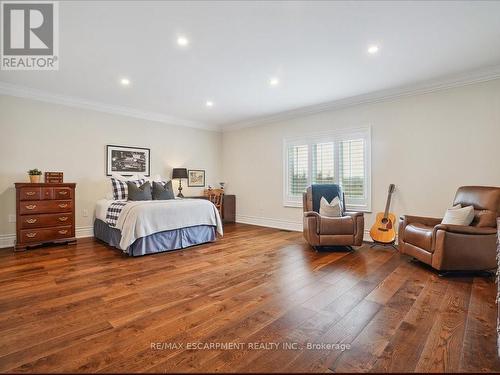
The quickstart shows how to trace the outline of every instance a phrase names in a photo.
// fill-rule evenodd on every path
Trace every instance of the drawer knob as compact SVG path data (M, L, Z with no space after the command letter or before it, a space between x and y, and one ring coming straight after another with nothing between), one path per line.
M33 191L30 191L25 193L27 196L32 196L36 194L37 193Z
M66 191L59 191L58 193L61 195L66 195L69 193Z
M37 221L37 219L33 218L28 218L30 219L26 219L26 223L31 224L36 223Z
M31 232L29 233L28 234L27 232L26 237L30 238L34 238L37 234L36 232Z
M58 220L62 222L69 220L68 219L68 217L59 217Z
M25 209L31 210L35 209L37 206L33 204L32 205L28 205L24 206L27 208Z
M61 208L66 208L68 205L64 203L62 204L57 205Z
M68 230L59 230L58 232L59 234L63 234L63 235L68 233Z

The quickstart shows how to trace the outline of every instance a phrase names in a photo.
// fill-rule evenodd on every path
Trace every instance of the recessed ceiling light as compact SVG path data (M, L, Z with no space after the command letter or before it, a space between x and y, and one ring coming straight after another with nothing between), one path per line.
M277 86L279 83L279 79L277 77L273 77L269 80L269 84L272 86Z
M209 100L207 100L205 104L207 106L205 107L209 107L210 108L214 106L214 102Z
M376 45L372 45L367 49L368 53L373 55L378 53L379 51L379 47Z
M120 83L124 86L129 86L130 84L130 80L127 78L122 78L120 81Z
M184 46L182 47L189 45L189 39L187 37L183 36L179 36L177 39L177 44L180 46Z

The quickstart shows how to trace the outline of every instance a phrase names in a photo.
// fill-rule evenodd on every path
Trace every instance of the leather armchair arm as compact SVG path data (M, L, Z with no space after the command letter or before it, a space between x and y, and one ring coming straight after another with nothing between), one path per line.
M305 212L304 213L304 217L317 217L319 220L321 217L318 212L312 211L307 211Z
M441 223L442 219L443 218L437 218L423 217L407 215L402 215L400 218L403 224L403 226L414 223L419 223L428 226L435 226Z
M443 230L452 233L464 234L475 235L487 235L496 234L496 228L488 227L478 227L468 226L456 225L444 224L440 224L435 226L433 232L433 237L438 230Z
M362 216L365 214L362 212L344 212L344 216L349 216L353 218L353 219L360 216Z

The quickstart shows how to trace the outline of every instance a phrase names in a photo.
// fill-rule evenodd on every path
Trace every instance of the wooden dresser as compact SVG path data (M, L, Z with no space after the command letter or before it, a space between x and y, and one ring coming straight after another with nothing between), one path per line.
M75 243L75 183L16 183L16 234L17 238L16 242L15 251L25 251L27 247L39 245L46 243Z

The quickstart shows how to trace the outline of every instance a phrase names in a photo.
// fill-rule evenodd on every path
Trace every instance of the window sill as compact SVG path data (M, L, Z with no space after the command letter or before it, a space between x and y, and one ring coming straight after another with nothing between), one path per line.
M361 212L365 213L370 214L372 213L371 208L364 208L353 206L348 206L347 204L346 208L346 212ZM284 207L299 208L303 208L303 206L302 202L286 201L282 203Z
M303 206L302 201L298 202L292 201L284 201L283 204L284 208L285 207L302 208Z

